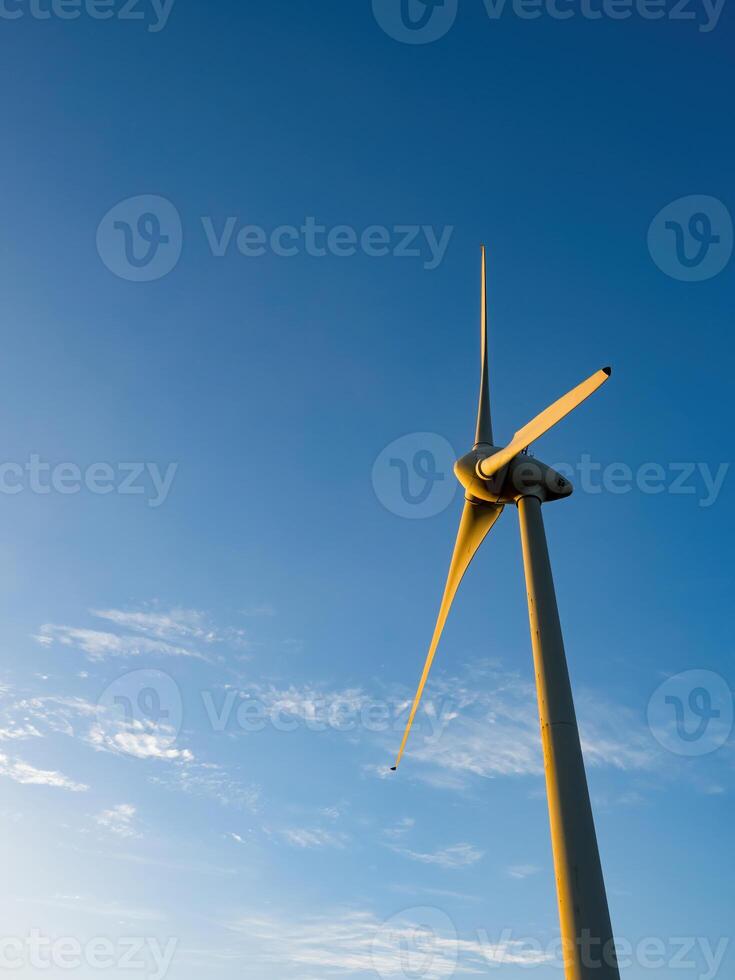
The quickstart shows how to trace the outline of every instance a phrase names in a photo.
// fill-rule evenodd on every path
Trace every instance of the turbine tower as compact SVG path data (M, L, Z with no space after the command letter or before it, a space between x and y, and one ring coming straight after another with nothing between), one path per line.
M494 445L488 381L486 252L483 245L481 275L481 379L474 448L454 464L455 475L465 490L465 501L437 622L394 768L399 766L450 608L469 563L507 504L515 503L519 517L535 673L566 980L619 980L611 923L565 653L542 515L542 504L570 496L574 487L557 471L526 454L527 447L567 415L608 380L612 369L604 367L550 406L519 430L505 448Z

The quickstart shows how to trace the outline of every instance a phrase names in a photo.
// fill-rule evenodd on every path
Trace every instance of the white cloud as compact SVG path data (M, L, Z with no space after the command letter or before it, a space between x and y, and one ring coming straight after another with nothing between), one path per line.
M608 766L622 771L649 770L659 767L661 753L657 749L649 731L630 708L605 701L586 690L581 690L576 698L582 747L586 764L593 766Z
M491 778L501 776L543 775L543 758L540 740L536 692L533 684L492 664L484 663L467 668L462 675L451 677L439 674L432 682L434 702L442 704L447 724L431 737L414 732L407 751L413 763L419 763L417 777L438 787L461 788L472 777ZM624 771L654 769L660 757L647 730L628 708L613 705L582 692L576 697L583 749L588 766L611 767Z
M293 686L286 689L279 689L273 685L251 684L246 691L263 704L268 713L276 711L307 723L318 730L318 726L331 727L337 730L346 722L354 729L357 722L356 716L371 700L364 691L358 688L330 691L307 685L300 689Z
M397 821L392 827L386 828L383 832L385 836L393 840L398 839L406 835L415 825L415 819L408 817L404 817Z
M43 737L51 733L77 737L96 750L131 756L140 759L156 759L174 762L192 762L194 758L190 750L176 747L176 731L169 726L136 720L126 721L110 713L103 704L96 705L78 697L45 696L22 699L6 707L4 713L9 723L0 730L0 738Z
M44 696L18 700L5 707L4 712L7 722L0 731L16 731L22 717L24 724L33 721L33 729L41 736L58 733L77 738L96 751L135 759L169 764L171 769L158 777L149 777L150 781L180 792L214 799L222 805L255 812L259 807L260 789L231 776L222 766L196 760L192 751L177 744L177 731L167 724L119 718L103 704L96 705L81 698L56 696ZM30 780L29 774L17 766L13 769L12 778ZM43 775L49 780L59 774L48 773ZM8 688L0 691L0 695L10 696ZM5 766L0 773L11 774Z
M540 872L540 868L531 864L522 864L508 867L507 872L510 877L517 879L524 879Z
M218 630L209 623L205 614L197 610L178 608L160 610L154 606L139 610L101 609L89 611L92 616L114 626L118 632L65 625L43 624L35 638L42 645L50 646L56 643L81 650L90 660L99 661L112 657L130 657L146 655L172 656L207 659L198 649L199 644L206 646L227 641L239 645L244 642L244 631L235 629Z
M49 624L43 624L35 638L41 643L48 646L54 643L81 650L91 661L102 661L109 657L127 657L140 656L148 654L170 656L177 656L202 658L197 652L159 639L144 636L122 635L96 630Z
M42 737L41 733L33 724L27 723L16 727L0 728L0 741L24 740L29 738L38 737Z
M213 763L201 763L184 760L185 764L180 765L164 775L152 776L150 781L167 788L182 791L188 794L215 799L220 805L255 812L259 809L261 794L260 788L252 784L244 784L229 774L225 768Z
M209 624L204 613L194 609L174 608L168 611L127 611L115 609L97 610L90 610L92 615L110 622L123 629L136 631L148 636L168 641L175 640L181 641L190 640L200 641L208 644L243 635L238 631L220 632Z
M60 772L38 769L29 764L18 759L10 759L5 753L0 753L0 774L8 777L19 783L29 785L41 785L65 789L75 792L82 792L88 790L88 786L74 781Z
M348 841L347 836L341 833L320 829L296 828L288 828L279 832L285 841L296 848L307 849L334 848L340 849L344 848Z
M327 914L310 916L242 915L228 925L243 947L227 950L228 960L241 959L276 968L281 977L320 978L330 975L378 975L385 980L401 980L409 975L421 976L425 980L447 980L455 975L486 975L488 966L504 963L529 966L552 961L549 954L507 937L493 943L484 932L468 939L458 937L450 918L437 909L414 909L382 921L368 910L336 909Z
M177 748L174 743L175 734L165 726L135 721L127 723L122 722L92 725L85 739L96 750L132 756L139 759L155 759L168 761L191 762L194 757L190 750Z
M438 866L447 869L457 869L471 866L483 858L484 852L467 843L461 843L433 852L424 853L401 847L391 846L391 850L410 859L421 863Z
M140 836L134 825L137 811L133 805L127 804L119 804L96 815L94 819L99 826L117 836L125 838L131 838Z
M51 732L70 735L75 735L75 724L83 720L86 725L89 718L94 717L98 711L98 706L82 698L45 695L44 696L23 698L10 707L9 714L15 713L23 716L26 721L31 720L37 726Z
M251 956L262 964L276 965L282 975L320 977L327 975L378 975L385 979L406 977L406 950L399 935L385 931L383 923L370 912L343 910L336 910L332 915L278 918L265 915L244 916L230 925L246 944ZM456 956L451 937L436 936L428 970L424 959L423 980L438 980L452 976L455 971Z

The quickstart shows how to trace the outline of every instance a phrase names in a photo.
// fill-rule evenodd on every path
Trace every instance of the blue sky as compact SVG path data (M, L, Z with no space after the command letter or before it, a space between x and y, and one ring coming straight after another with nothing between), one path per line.
M431 43L407 43L385 2L237 3L113 6L111 20L96 19L89 5L61 8L5 0L0 17L6 150L0 159L3 320L0 528L3 661L0 736L3 955L17 957L16 976L36 976L26 937L71 938L87 956L74 975L91 976L90 943L106 936L118 971L125 939L139 939L140 977L312 980L407 976L405 949L415 976L560 977L552 948L558 929L517 521L509 508L462 583L427 692L428 702L398 777L386 778L425 655L462 502L439 480L420 515L400 493L395 459L430 451L441 473L472 441L478 377L479 242L489 245L492 391L496 434L502 440L563 392L608 362L614 374L603 390L533 448L547 462L571 465L577 493L545 513L615 932L635 950L625 976L649 976L641 940L661 943L659 971L705 980L732 973L733 890L725 872L732 847L732 652L726 618L732 587L731 365L732 355L732 9L664 3L662 19L569 3L567 20L543 4L536 19L465 0ZM699 690L719 714L700 741L681 738L671 711ZM420 924L435 930L429 956L411 945ZM682 730L697 729L697 698Z

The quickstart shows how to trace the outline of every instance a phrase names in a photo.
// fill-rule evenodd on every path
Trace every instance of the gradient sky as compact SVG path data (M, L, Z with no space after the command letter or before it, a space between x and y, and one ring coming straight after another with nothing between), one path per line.
M454 26L431 44L404 44L381 28L368 0L175 2L162 29L150 3L138 5L144 20L98 19L41 18L28 4L6 0L0 22L3 133L2 294L0 547L2 576L2 939L54 938L177 941L169 980L404 978L414 924L429 924L439 938L413 978L456 975L559 978L551 950L558 928L517 520L509 507L463 583L426 694L437 715L423 714L398 777L386 778L429 640L462 500L437 482L424 519L405 518L394 453L433 450L440 472L472 443L478 378L479 242L489 246L492 394L498 439L605 363L614 365L610 384L532 449L547 461L577 467L575 496L544 510L615 930L632 947L651 936L664 948L656 974L703 980L732 975L735 950L710 970L702 950L732 939L732 682L732 474L719 468L731 460L732 264L726 227L735 165L731 118L733 12L727 3L713 26L692 0L694 19L590 18L577 3L570 18L489 16L482 0L462 0ZM219 234L230 217L241 226L386 227L391 253L402 225L449 231L448 246L434 269L424 230L420 255L307 255L212 253L205 226ZM182 221L181 256L167 275L143 283L121 277L123 229L104 220L115 204L142 195L165 197ZM714 273L702 280L676 257L674 230L696 212L712 223ZM720 715L701 742L678 737L671 702L703 689ZM60 492L97 464L112 466L112 492ZM239 703L257 703L276 722L251 732L235 718ZM121 492L124 464L148 464L136 493ZM657 494L640 489L643 465L662 466ZM173 482L162 496L151 481L174 463ZM648 232L661 209L693 194L709 200L678 204ZM596 469L594 493L577 469L586 458ZM138 707L132 723L116 713L126 696ZM24 946L16 976L37 976ZM624 976L651 976L639 954ZM43 975L99 976L88 966ZM152 963L132 972L107 974L156 977ZM221 732L211 720L235 704Z

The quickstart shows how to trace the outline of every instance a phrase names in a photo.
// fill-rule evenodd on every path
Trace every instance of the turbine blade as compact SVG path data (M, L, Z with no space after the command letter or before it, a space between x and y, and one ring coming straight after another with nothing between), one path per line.
M484 244L481 248L481 378L478 409L475 440L475 446L482 444L493 445L493 438L489 392L488 361L487 326L487 291L486 250Z
M483 477L489 479L521 452L570 413L607 381L611 373L611 368L607 367L600 370L552 404L516 433L511 443L500 451L481 461L478 468Z
M471 561L485 537L503 511L503 505L465 502L452 558L435 628L428 654L403 737L395 765L392 770L396 770L400 763L444 626L451 606L459 585Z

